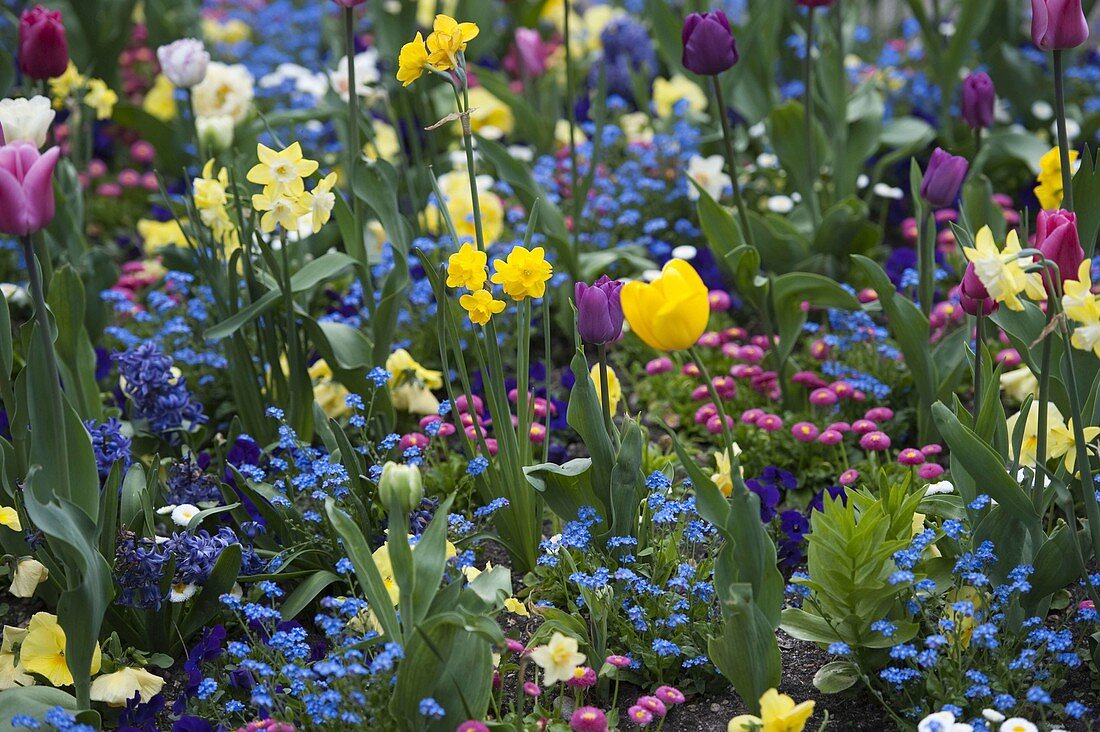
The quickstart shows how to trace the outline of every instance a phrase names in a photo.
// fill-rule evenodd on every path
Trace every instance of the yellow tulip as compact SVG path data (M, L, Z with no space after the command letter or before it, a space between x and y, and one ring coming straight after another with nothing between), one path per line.
M627 283L621 290L621 301L625 316L632 330L647 344L658 350L666 351L681 350L691 347L705 331L710 313L708 289L692 266L685 261L674 259L666 263L659 277L650 283L635 281Z

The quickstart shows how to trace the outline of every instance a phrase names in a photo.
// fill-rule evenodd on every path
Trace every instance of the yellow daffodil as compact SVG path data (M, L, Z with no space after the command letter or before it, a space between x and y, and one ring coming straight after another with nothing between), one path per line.
M444 203L460 240L474 240L476 235L476 226L473 207L473 200L469 178L465 170L446 173L438 179L439 188L443 195ZM482 230L486 247L490 246L498 240L503 232L504 220L504 205L500 198L492 189L495 182L490 176L480 175L475 178L480 203ZM434 232L441 232L443 228L442 216L437 204L433 202L426 208L425 215L427 228Z
M123 667L115 672L99 676L92 681L90 698L94 701L100 701L114 707L122 707L136 695L140 693L140 702L147 702L163 689L164 679L143 669L130 667Z
M1071 339L1071 343L1074 348L1084 351L1091 351L1100 359L1100 311L1098 311L1090 321L1078 324L1074 329Z
M20 519L17 510L12 507L6 507L0 506L0 525L4 526L12 530L17 532L22 530Z
M397 349L387 357L385 368L391 375L389 383L391 402L395 409L413 414L426 415L436 414L439 407L439 401L431 391L443 387L442 372L426 368L418 362L404 349Z
M399 53L399 65L396 77L406 87L421 77L428 64L429 57L422 34L418 32L414 40L403 45Z
M1064 464L1070 475L1076 475L1076 461L1077 457L1076 442L1073 420L1071 419L1064 425L1056 423L1051 426L1049 432L1049 453L1052 458L1064 457ZM1100 436L1100 427L1086 427L1083 431L1085 440L1090 443Z
M692 266L684 260L674 259L666 263L659 277L649 283L638 281L629 282L621 289L621 298L624 314L632 330L646 343L657 350L668 351L687 349L705 332L710 312L708 289Z
M1022 366L1016 369L1002 373L1000 380L1000 388L1017 403L1022 403L1028 396L1036 393L1038 389L1038 381L1028 366Z
M142 109L156 119L166 122L174 120L179 115L174 95L175 87L165 75L158 74L151 89L146 94L142 102Z
M607 370L608 374L608 397L610 404L610 413L614 415L622 398L622 392L621 385L615 371L609 367ZM597 398L602 408L602 384L601 371L598 363L591 368L590 375L595 387Z
M724 449L716 452L714 456L716 467L716 472L711 475L711 479L719 489L723 496L728 497L731 495L733 486L732 479L732 466L730 457L728 452ZM742 450L735 441L732 446L733 456L741 456ZM744 469L741 465L740 473L743 477Z
M790 696L780 693L774 688L764 693L760 700L761 713L759 717L754 715L741 715L731 720L728 725L728 732L748 732L753 729L762 732L801 732L814 711L815 702L811 700L796 704Z
M450 16L439 14L435 19L432 32L426 40L427 48L429 52L428 61L434 67L445 71L459 66L458 55L465 52L468 42L476 38L480 31L476 24L468 22L460 23Z
M32 686L36 684L36 679L26 672L21 663L17 664L15 651L17 646L22 643L27 633L26 629L5 625L3 629L2 642L0 642L0 691L23 686Z
M538 646L531 651L530 657L543 671L543 686L549 686L559 681L564 682L571 678L575 669L585 662L586 656L579 652L579 645L576 639L558 632L554 632L549 642L543 645Z
M1063 284L1063 292L1062 307L1067 317L1080 322L1090 322L1100 317L1100 301L1092 292L1091 269L1092 261L1086 258L1081 264L1078 270L1076 279L1067 279Z
M707 108L708 98L705 92L696 84L683 75L677 74L670 79L658 78L653 83L653 100L654 108L658 116L662 118L670 117L679 102L686 101L686 111L697 114L702 112Z
M293 197L301 195L304 191L303 179L313 174L319 167L318 162L304 158L300 144L296 142L283 150L277 152L261 143L257 145L258 164L252 167L247 174L247 180L271 189L264 192L271 198L277 198L279 194L286 193Z
M487 263L487 254L469 243L464 243L459 250L448 258L447 277L446 283L448 287L464 287L472 291L481 290L487 279L486 267Z
M117 94L101 79L91 79L88 83L87 90L83 100L85 104L94 110L98 120L105 120L111 118L115 106L119 99Z
M144 250L146 254L154 254L169 246L183 247L187 246L187 238L182 229L180 222L174 219L166 222L161 222L149 219L142 219L137 222L137 230L144 243Z
M1048 210L1060 209L1063 196L1063 182L1061 172L1060 147L1055 147L1040 158L1040 172L1038 178L1038 185L1034 191L1043 209ZM1071 150L1069 156L1071 168L1076 162L1080 154L1075 150Z
M509 253L506 260L494 262L495 272L491 279L493 283L502 285L504 292L515 300L520 301L528 297L541 298L545 293L545 285L553 273L553 268L545 258L545 251L541 246L529 250L522 246L516 246Z
M209 42L233 45L249 39L252 34L252 29L246 22L240 19L228 19L223 22L213 18L205 18L202 25L203 35Z
M261 218L261 229L266 232L272 232L278 225L289 231L297 231L300 218L310 211L303 194L294 195L284 192L272 195L270 188L265 188L263 193L252 195L252 205L255 210L265 212Z
M229 214L229 175L227 169L223 167L215 174L214 169L215 160L211 159L205 164L201 177L193 180L193 201L204 225L209 228L218 242L228 245L237 243L238 239L236 228Z
M1012 444L1009 445L1010 458L1017 460L1021 465L1034 466L1037 458L1039 407L1036 403L1031 403L1025 420L1019 457L1016 458ZM1055 404L1049 403L1047 409L1047 422L1048 434L1052 433L1060 426L1063 430L1065 420ZM1016 426L1021 416L1019 411L1007 420L1007 433L1010 437L1015 434Z
M498 314L504 310L505 302L495 299L489 291L483 289L462 296L459 300L460 305L466 310L472 323L479 325L486 325L494 314Z
M308 195L308 203L311 215L313 233L318 233L321 229L330 219L336 201L333 189L337 181L337 175L334 171L320 181Z
M42 563L32 557L23 557L18 560L9 590L13 596L21 598L29 598L33 596L37 587L49 577L49 571Z
M1008 233L1004 250L999 250L994 240L991 229L987 226L981 229L975 238L975 246L964 248L963 252L967 259L974 264L976 273L991 297L1011 310L1022 311L1024 306L1018 296L1024 294L1038 303L1046 296L1039 272L1028 273L1022 268L1031 261L1015 257L1022 250L1016 230Z
M65 652L66 636L55 615L45 612L37 612L32 616L20 648L20 660L27 672L38 674L44 677L55 687L71 685L74 679L68 667ZM97 643L93 653L90 671L93 675L99 671L101 664L101 650Z

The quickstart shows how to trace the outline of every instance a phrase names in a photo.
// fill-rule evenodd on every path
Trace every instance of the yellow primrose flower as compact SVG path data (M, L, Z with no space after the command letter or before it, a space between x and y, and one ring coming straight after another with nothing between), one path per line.
M16 509L12 507L6 507L0 506L0 525L4 526L14 531L23 531L18 513Z
M399 66L396 77L406 87L421 77L428 63L429 58L422 34L418 32L414 40L403 45L399 53Z
M142 109L155 118L165 122L169 122L177 117L178 111L174 96L175 88L169 79L163 74L158 74L151 89L147 92L142 102Z
M646 343L657 350L669 351L686 349L695 344L706 328L710 313L708 289L692 266L684 260L674 259L666 263L659 277L649 283L634 281L626 283L621 291L621 301L625 316L632 330Z
M762 732L801 732L814 711L815 702L811 700L796 704L790 696L780 693L773 688L765 692L760 699L761 713L759 717L746 714L733 718L728 725L728 732L748 732L753 729Z
M696 84L683 75L677 74L670 79L658 78L654 81L653 90L653 102L655 110L660 118L670 117L674 111L677 104L682 100L687 102L687 111L696 114L703 112L707 108L708 98L705 92Z
M615 371L610 366L607 370L608 374L608 398L610 402L610 411L612 415L616 414L619 403L622 398L622 391L620 382ZM590 374L595 387L597 399L602 407L602 380L599 364L595 364L591 369Z
M472 323L479 325L486 325L494 314L498 314L504 310L505 302L495 299L489 291L482 289L470 294L463 295L459 300L460 305L466 310Z
M975 238L975 246L963 249L966 259L974 264L976 273L992 298L1014 311L1022 311L1024 306L1018 296L1023 293L1036 302L1042 301L1046 295L1039 272L1026 273L1023 268L1031 260L1024 260L1014 257L1022 250L1016 230L1009 232L1004 249L999 251L990 228L986 226L980 230Z
M1043 209L1048 210L1060 209L1063 196L1063 184L1061 170L1060 147L1055 147L1040 158L1040 172L1037 180L1039 184L1034 191ZM1071 167L1078 161L1079 153L1075 150L1071 150L1069 156Z
M308 193L309 206L311 215L313 233L317 234L330 219L336 201L333 189L337 181L337 174L332 172L319 182L312 191Z
M118 96L102 79L91 79L88 83L87 91L83 99L84 103L95 111L97 120L105 120L111 117L115 106L119 100Z
M1062 307L1068 318L1081 322L1089 322L1100 317L1100 303L1092 291L1091 271L1092 261L1086 258L1082 261L1078 270L1076 279L1068 279L1063 284L1063 292Z
M389 383L391 401L395 409L413 414L429 415L438 413L439 401L431 390L443 388L442 372L425 368L404 349L397 349L387 357L385 368L391 375Z
M494 283L502 285L504 292L515 300L520 301L528 297L539 298L544 296L546 283L553 275L553 268L545 258L545 251L541 246L529 250L522 246L516 246L509 253L505 261L497 260L494 263L495 272L490 280Z
M498 139L513 132L515 119L511 108L483 87L475 87L468 90L469 102L471 108L470 121L472 131L489 139Z
M531 651L530 657L543 671L543 686L549 686L559 681L564 682L571 678L575 669L585 662L586 656L579 652L579 645L576 639L555 631L547 644L538 646Z
M183 247L187 246L187 239L178 220L174 219L165 222L161 222L149 219L140 219L137 224L138 234L142 237L146 254L152 254L170 246Z
M435 17L433 28L433 33L428 36L426 42L429 53L428 62L433 66L441 70L449 70L458 66L458 55L466 50L468 42L476 38L480 31L476 24L468 22L460 23L450 16L440 14Z
M1018 462L1022 465L1034 467L1037 457L1039 407L1037 403L1032 403L1026 416ZM1048 433L1053 433L1059 425L1064 427L1064 418L1054 403L1049 403L1047 409L1047 417ZM1021 416L1021 412L1018 412L1007 420L1007 433L1010 437L1015 434L1016 426ZM1010 459L1017 460L1010 439L1009 454Z
M260 194L253 194L252 199L252 205L255 210L265 212L261 218L261 229L266 232L272 232L278 225L289 231L297 231L300 218L310 211L303 194L293 195L282 192L273 195L272 190L269 186Z
M44 677L55 687L72 685L73 677L68 667L65 652L66 636L55 615L45 612L37 612L32 616L27 629L27 634L20 647L20 660L27 672L39 674ZM101 651L98 642L94 649L90 671L94 675L101 667Z
M49 572L45 565L32 557L23 557L18 560L9 590L13 596L21 598L29 598L33 596L37 586L49 578Z
M101 675L92 681L90 697L93 701L103 702L113 707L122 707L138 693L140 702L146 702L161 691L164 685L164 679L143 669L130 667L123 667L113 673Z
M0 642L0 691L7 689L25 686L32 686L36 684L34 677L27 673L22 664L17 664L15 654L16 646L21 644L27 633L26 629L5 625L3 629L2 642Z
M61 76L48 80L50 92L54 99L54 106L60 108L65 100L72 96L75 89L83 88L88 81L79 72L71 60L70 60L65 72Z
M1049 453L1052 458L1064 457L1064 464L1070 475L1076 475L1076 461L1077 457L1076 442L1073 420L1071 419L1064 425L1057 423L1051 426L1049 432ZM1090 443L1100 435L1100 427L1086 427L1083 431L1085 440Z
M446 283L448 287L464 287L472 291L481 290L487 279L486 267L487 263L487 253L478 250L471 243L465 243L459 250L448 258L447 279Z
M304 158L300 144L296 142L283 150L278 152L262 144L257 144L257 155L259 163L251 168L246 176L249 181L272 189L264 193L272 198L276 198L283 192L289 193L291 197L298 196L304 192L304 178L313 174L319 167L318 162Z

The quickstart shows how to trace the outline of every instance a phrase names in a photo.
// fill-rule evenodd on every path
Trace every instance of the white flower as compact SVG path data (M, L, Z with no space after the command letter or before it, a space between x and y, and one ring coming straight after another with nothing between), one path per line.
M1040 121L1045 121L1051 119L1054 113L1053 107L1048 103L1044 101L1037 101L1032 105L1031 110L1033 116Z
M92 682L90 699L103 702L111 706L125 706L136 694L140 694L139 701L146 702L161 691L165 680L143 669L123 667L113 673L100 675Z
M232 116L224 115L202 116L197 117L195 121L198 137L205 149L219 152L227 150L232 146L234 140L235 124Z
M200 39L186 38L158 48L157 55L163 74L178 88L191 88L201 83L206 76L211 57Z
M48 569L39 561L31 557L25 557L18 560L9 591L13 596L21 598L28 598L32 597L38 585L47 579L49 575Z
M572 676L575 669L585 662L586 656L578 652L578 643L576 639L565 635L559 632L554 632L549 642L533 649L530 655L531 659L543 670L543 684L549 686L559 681L565 682Z
M1038 727L1033 723L1023 718L1015 717L1004 721L999 728L1000 732L1038 732Z
M732 185L732 179L723 170L725 163L724 158L720 155L713 155L706 157L695 155L689 160L687 175L714 199L718 200L726 187ZM688 195L691 200L698 200L700 196L699 191L693 186L689 186Z
M987 708L982 711L982 715L987 721L995 723L1003 722L1006 718L1005 715L994 709Z
M378 83L381 78L378 66L378 54L376 50L370 49L356 55L354 59L354 67L356 79L356 88L357 96L362 97L370 95L372 91L372 87ZM347 57L343 56L337 64L336 70L329 72L329 83L344 102L349 100L348 91L349 83Z
M7 300L14 305L23 306L29 304L30 297L25 287L12 283L0 283L0 294Z
M202 116L210 117L220 115L228 115L238 124L250 113L254 96L254 79L245 66L239 64L228 65L217 62L210 62L204 80L192 89L192 106L197 117Z
M197 506L190 504L182 504L175 507L171 512L171 520L176 524L182 527L187 527L194 516L198 514L200 510Z
M904 197L904 192L902 189L890 186L888 184L879 182L872 189L875 195L882 198L890 200L902 200Z
M954 492L954 486L949 480L944 480L928 485L925 495L947 494Z
M687 260L689 261L695 259L698 253L697 249L690 245L681 245L674 248L671 253L671 257L675 259Z
M766 204L769 211L780 214L786 214L793 210L794 206L794 202L790 197L783 195L775 195L768 198Z
M973 732L973 727L967 723L956 722L954 714L948 711L942 711L927 716L918 723L918 732Z
M184 602L194 596L199 589L197 585L177 583L170 586L169 601L173 603L179 603Z
M19 141L29 142L40 148L44 146L50 126L54 119L55 113L48 99L43 96L36 96L29 99L0 99L0 125L2 125L4 139L8 144Z

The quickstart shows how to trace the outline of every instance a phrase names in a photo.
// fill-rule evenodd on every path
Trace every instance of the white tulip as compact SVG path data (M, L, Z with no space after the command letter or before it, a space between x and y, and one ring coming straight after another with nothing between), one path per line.
M158 48L157 54L163 73L177 88L193 88L205 79L210 61L210 56L201 40L188 38L178 40L170 44Z
M3 129L3 138L7 144L19 141L29 142L41 149L45 144L49 129L55 117L55 113L48 99L43 96L36 96L29 99L20 98L0 100L0 123Z

